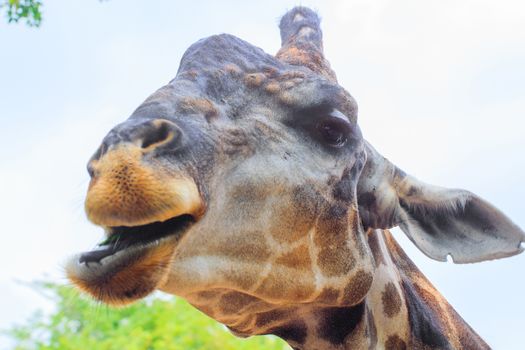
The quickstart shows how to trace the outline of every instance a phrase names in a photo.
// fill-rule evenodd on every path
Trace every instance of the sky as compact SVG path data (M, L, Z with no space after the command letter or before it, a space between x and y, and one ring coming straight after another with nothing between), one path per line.
M250 1L224 1L114 0L102 2L94 0L44 0L44 20L39 30L0 22L0 218L2 223L0 253L0 330L25 321L36 309L51 311L51 303L27 287L26 283L43 278L66 283L63 266L69 255L92 248L102 237L102 231L88 222L82 209L89 178L84 166L106 133L116 124L126 119L145 98L173 78L184 50L200 38L219 33L231 33L273 54L279 49L278 18L298 3L316 9L322 17L325 52L341 84L356 98L359 106L359 122L365 138L401 169L428 183L471 190L500 208L518 225L525 228L522 200L525 196L525 136L525 3L515 0L398 0ZM522 349L525 325L524 280L525 254L513 258L468 265L435 262L421 254L398 229L394 231L395 237L418 266L464 318L494 349ZM0 338L0 349L9 346L6 338Z

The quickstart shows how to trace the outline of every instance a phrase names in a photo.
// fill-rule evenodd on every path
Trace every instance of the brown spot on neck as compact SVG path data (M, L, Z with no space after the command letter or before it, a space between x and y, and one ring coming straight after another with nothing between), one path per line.
M373 275L362 270L359 270L348 285L345 288L343 293L342 302L343 306L345 304L352 305L359 301L363 299L369 290L373 280Z
M335 345L339 345L344 344L345 338L352 333L363 320L363 318L365 311L365 304L364 302L355 306L346 308L330 308L322 309L318 314L320 321L317 329L319 336L325 339Z
M407 346L405 342L397 335L391 335L387 340L385 344L385 350L406 350Z
M400 311L401 307L401 302L402 304L401 298L396 287L393 282L388 282L385 287L384 291L382 293L382 301L384 313L389 317L393 317Z

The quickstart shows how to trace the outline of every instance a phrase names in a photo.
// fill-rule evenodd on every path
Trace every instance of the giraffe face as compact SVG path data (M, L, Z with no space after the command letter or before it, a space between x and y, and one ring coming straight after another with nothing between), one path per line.
M115 304L131 302L159 289L188 298L190 302L201 293L215 290L239 292L261 301L274 304L316 302L328 305L355 305L363 299L372 281L373 262L360 221L356 196L356 185L366 160L365 146L357 121L357 107L352 97L331 78L301 66L287 64L232 36L220 35L195 43L184 55L176 78L151 96L124 122L110 131L87 166L92 177L86 200L86 211L90 220L106 229L107 239L97 250L79 255L68 265L68 275L75 284L102 301Z

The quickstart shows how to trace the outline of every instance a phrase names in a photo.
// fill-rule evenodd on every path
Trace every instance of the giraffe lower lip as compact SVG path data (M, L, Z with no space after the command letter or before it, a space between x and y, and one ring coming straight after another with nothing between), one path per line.
M79 256L78 262L81 263L101 262L101 260L118 252L134 246L151 244L167 236L182 235L195 221L192 215L185 214L162 222L155 222L145 225L129 227L126 226L112 227L111 232L109 237L95 249L91 251L83 253Z

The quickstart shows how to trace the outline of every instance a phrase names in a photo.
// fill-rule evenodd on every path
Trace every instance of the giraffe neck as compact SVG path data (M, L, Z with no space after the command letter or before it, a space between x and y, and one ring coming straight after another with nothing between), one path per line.
M287 340L294 349L308 350L319 349L333 350L358 349L410 349L411 330L409 312L409 303L404 292L403 276L397 268L395 262L390 254L385 237L381 231L368 233L370 247L374 256L376 266L373 283L366 297L360 304L350 307L325 307L321 306L311 307L300 319L305 320L307 331L302 342L298 339L290 339L286 334L286 329L281 330L278 335Z
M369 241L376 237L381 239L386 245L390 256L394 263L394 267L400 275L406 308L408 312L409 330L409 337L406 341L407 348L424 349L491 349L481 338L461 317L419 270L404 252L388 231L376 231L370 236Z
M227 325L236 335L245 336L264 334L274 334L286 340L295 350L309 350L385 349L389 350L412 349L489 349L488 345L473 331L423 275L405 254L388 231L368 231L368 242L375 259L376 265L374 280L368 294L360 304L350 307L337 307L312 304L303 304L288 306L269 304L242 293L228 291L204 293L193 299L193 304L212 317ZM218 305L222 303L232 309L218 313L207 305Z
M401 249L389 232L376 230L368 233L369 243L376 262L376 271L371 289L361 304L345 308L313 308L302 317L308 327L303 339L298 339L297 334L304 335L295 331L295 339L286 336L289 329L283 326L277 334L287 340L294 349L308 350L319 349L385 349L389 350L414 349L491 349L457 313L423 275Z
M376 271L371 289L361 304L349 308L312 307L296 320L288 324L284 324L274 333L287 340L294 349L308 350L319 349L445 349L491 349L457 313L409 259L388 231L375 230L368 233L369 243L376 262ZM300 327L293 328L289 326L299 324L301 318L306 326L307 331L303 334Z

